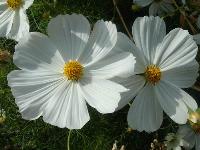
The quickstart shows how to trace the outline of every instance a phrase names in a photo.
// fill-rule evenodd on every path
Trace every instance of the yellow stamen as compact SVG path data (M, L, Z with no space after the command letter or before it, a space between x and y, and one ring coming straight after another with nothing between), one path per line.
M194 123L200 122L200 113L196 112L192 112L188 114L190 115L189 116L188 120Z
M83 75L83 73L84 69L82 65L77 61L72 60L68 62L67 62L64 67L64 75L69 79L67 80L78 81Z
M11 9L15 9L14 10L19 8L22 4L22 0L7 0L7 4L9 8L10 7Z
M147 81L155 85L156 83L160 81L161 77L161 72L160 68L154 65L150 65L146 68L145 73L145 77Z

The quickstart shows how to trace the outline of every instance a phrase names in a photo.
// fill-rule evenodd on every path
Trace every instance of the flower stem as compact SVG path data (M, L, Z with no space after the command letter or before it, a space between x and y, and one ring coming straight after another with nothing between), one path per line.
M116 10L123 25L129 37L132 39L132 37L128 29L124 20L118 7L117 6L116 0L113 0L113 4Z
M70 139L72 130L69 130L68 134L67 143L67 150L70 150Z
M185 12L181 10L181 9L178 5L176 1L177 0L172 0L175 6L184 17L186 21L190 27L194 35L195 34L196 34L197 31L196 30L190 22L186 15L185 16Z

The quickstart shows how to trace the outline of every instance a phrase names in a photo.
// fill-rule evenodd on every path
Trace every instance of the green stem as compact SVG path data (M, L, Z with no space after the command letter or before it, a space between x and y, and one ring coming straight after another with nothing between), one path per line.
M129 31L123 18L119 9L115 0L113 0L113 4L116 10L123 25L127 33L130 38L131 40L132 38L131 33Z
M68 134L67 145L67 150L70 150L70 141L71 131L73 130L69 130Z
M196 30L190 22L186 15L185 14L178 5L176 1L177 0L172 0L175 6L184 17L186 21L190 27L194 35L196 32Z

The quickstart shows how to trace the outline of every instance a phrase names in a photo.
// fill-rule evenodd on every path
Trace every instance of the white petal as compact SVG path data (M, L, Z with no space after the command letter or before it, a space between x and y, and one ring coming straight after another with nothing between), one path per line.
M88 21L84 16L75 14L70 15L66 14L68 15L59 15L51 20L48 26L48 33L50 37L50 38L56 45L58 49L63 57L64 60L67 61L71 59L74 60L78 59L80 55L83 51L88 40L90 33L90 25Z
M193 37L197 44L200 45L200 34L195 34L197 35L193 35Z
M153 0L134 0L132 1L140 6L144 7L150 4Z
M114 24L111 22L104 22L103 20L99 20L94 26L93 32L92 33L86 46L84 50L84 53L82 53L79 59L80 62L85 65L89 65L88 66L98 61L103 58L112 50L116 43L117 39L117 30L115 24Z
M4 1L0 1L0 15L8 8L7 1L8 0L2 0Z
M63 71L64 61L60 55L60 54L48 38L48 37L43 34L39 33L33 33L35 32L28 34L19 41L15 48L16 49L14 55L14 62L16 66L22 69L29 70L50 70L54 72L58 72L62 73Z
M121 99L116 110L118 110L122 108L126 105L132 100L133 100L133 99L144 86L146 81L145 80L143 76L136 75L132 76L128 78L124 79L125 78L117 78L111 79L114 81L122 85L128 89L130 90L127 92L122 93L121 95Z
M181 89L177 88L169 83L162 81L161 81L155 86L155 90L158 100L159 101L161 106L167 115L174 121L179 124L184 124L187 122L188 114L188 110L184 102L188 99L185 98L185 94Z
M144 73L144 71L146 67L146 65L147 65L145 60L144 55L141 54L141 52L135 45L125 34L121 33L118 32L117 37L117 42L110 55L111 55L113 51L113 53L129 52L133 53L133 57L134 55L136 60L135 68L134 70L135 74L139 74ZM109 57L108 55L107 57Z
M114 82L107 80L98 79L92 78L83 78L80 82L80 87L82 91L82 93L86 100L89 104L91 106L98 110L101 113L110 113L114 112L117 106L120 99L120 92L124 92L128 90L124 88L124 87Z
M173 3L171 3L167 1L163 1L163 3L162 1L160 6L163 12L168 13L173 13L171 12L175 11L175 9L172 4Z
M200 148L200 135L198 133L196 136L196 147L195 145L196 150L199 150Z
M192 37L188 32L188 31L180 29L181 28L176 28L167 34L158 48L157 48L155 57L154 62L154 64L156 64L161 67L162 70L168 70L172 68L177 68L175 67L183 66L189 63L195 59L197 52L198 49L196 44Z
M76 83L70 82L72 83L66 83L69 82L65 80L65 81L62 85L56 92L49 101L47 106L44 108L44 112L43 117L44 121L62 128L66 127L70 129L81 129L89 120L90 119L86 104L86 103L83 97L80 93L80 90Z
M164 21L161 19L162 18L150 16L152 17L148 17L144 16L146 17L140 17L136 19L133 25L132 29L133 33L133 37L137 47L140 49L142 54L146 57L146 61L148 62L148 65L153 63L153 61L156 49L158 44L161 43L166 33L166 27Z
M166 80L172 83L181 88L186 88L191 87L196 81L197 76L198 78L198 72L199 66L196 60L193 60L193 61L183 66L178 67L174 68L164 71L162 71L162 80Z
M163 111L155 95L154 88L152 85L148 84L147 84L136 97L131 106L128 113L128 122L129 126L140 131L152 132L158 130L160 127L162 123L163 117Z
M124 53L115 54L109 57L107 57L104 59L93 64L88 67L85 68L88 75L84 75L87 76L91 76L96 78L107 79L112 78L116 76L123 77L128 77L134 74L134 67L136 60L135 62L135 58L131 53L123 52Z
M8 84L11 88L12 93L15 97L15 101L18 106L23 118L28 120L32 120L36 119L42 115L43 110L41 110L41 108L51 97L54 93L59 84L63 83L63 76L62 76L58 74L54 74L51 72L31 72L19 70L18 71L16 70L17 71L12 71L8 76Z
M149 8L149 15L152 16L156 16L158 13L159 8L159 4L154 2L154 3L151 4Z
M9 9L6 9L2 14L1 12L0 19L0 37L6 37L6 35L10 32L12 24L13 24L13 20L15 13L15 12L8 8Z
M188 145L184 145L184 148L190 148L190 149L194 147L195 143L195 134L191 127L187 124L185 125L181 125L179 128L177 133L181 136L182 139L183 137L184 141L185 141L189 144Z
M27 9L33 4L34 0L24 0L24 3L23 8L26 9Z
M6 37L8 38L15 39L17 41L24 36L26 36L26 35L29 31L29 22L27 17L24 11L25 10L19 9L19 11L16 11L13 19L13 23L10 31L7 35Z

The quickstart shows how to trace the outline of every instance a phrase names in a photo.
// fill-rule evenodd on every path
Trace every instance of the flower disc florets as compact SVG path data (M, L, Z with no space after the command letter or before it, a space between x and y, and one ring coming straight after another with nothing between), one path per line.
M22 0L7 0L8 7L9 7L15 10L16 9L18 9L22 4Z
M156 83L160 81L161 77L161 72L160 68L154 65L150 65L146 68L145 73L145 77L147 81L155 85Z
M67 62L64 67L64 75L69 79L67 80L78 81L83 75L83 69L84 69L82 65L77 61L72 60L68 62Z

